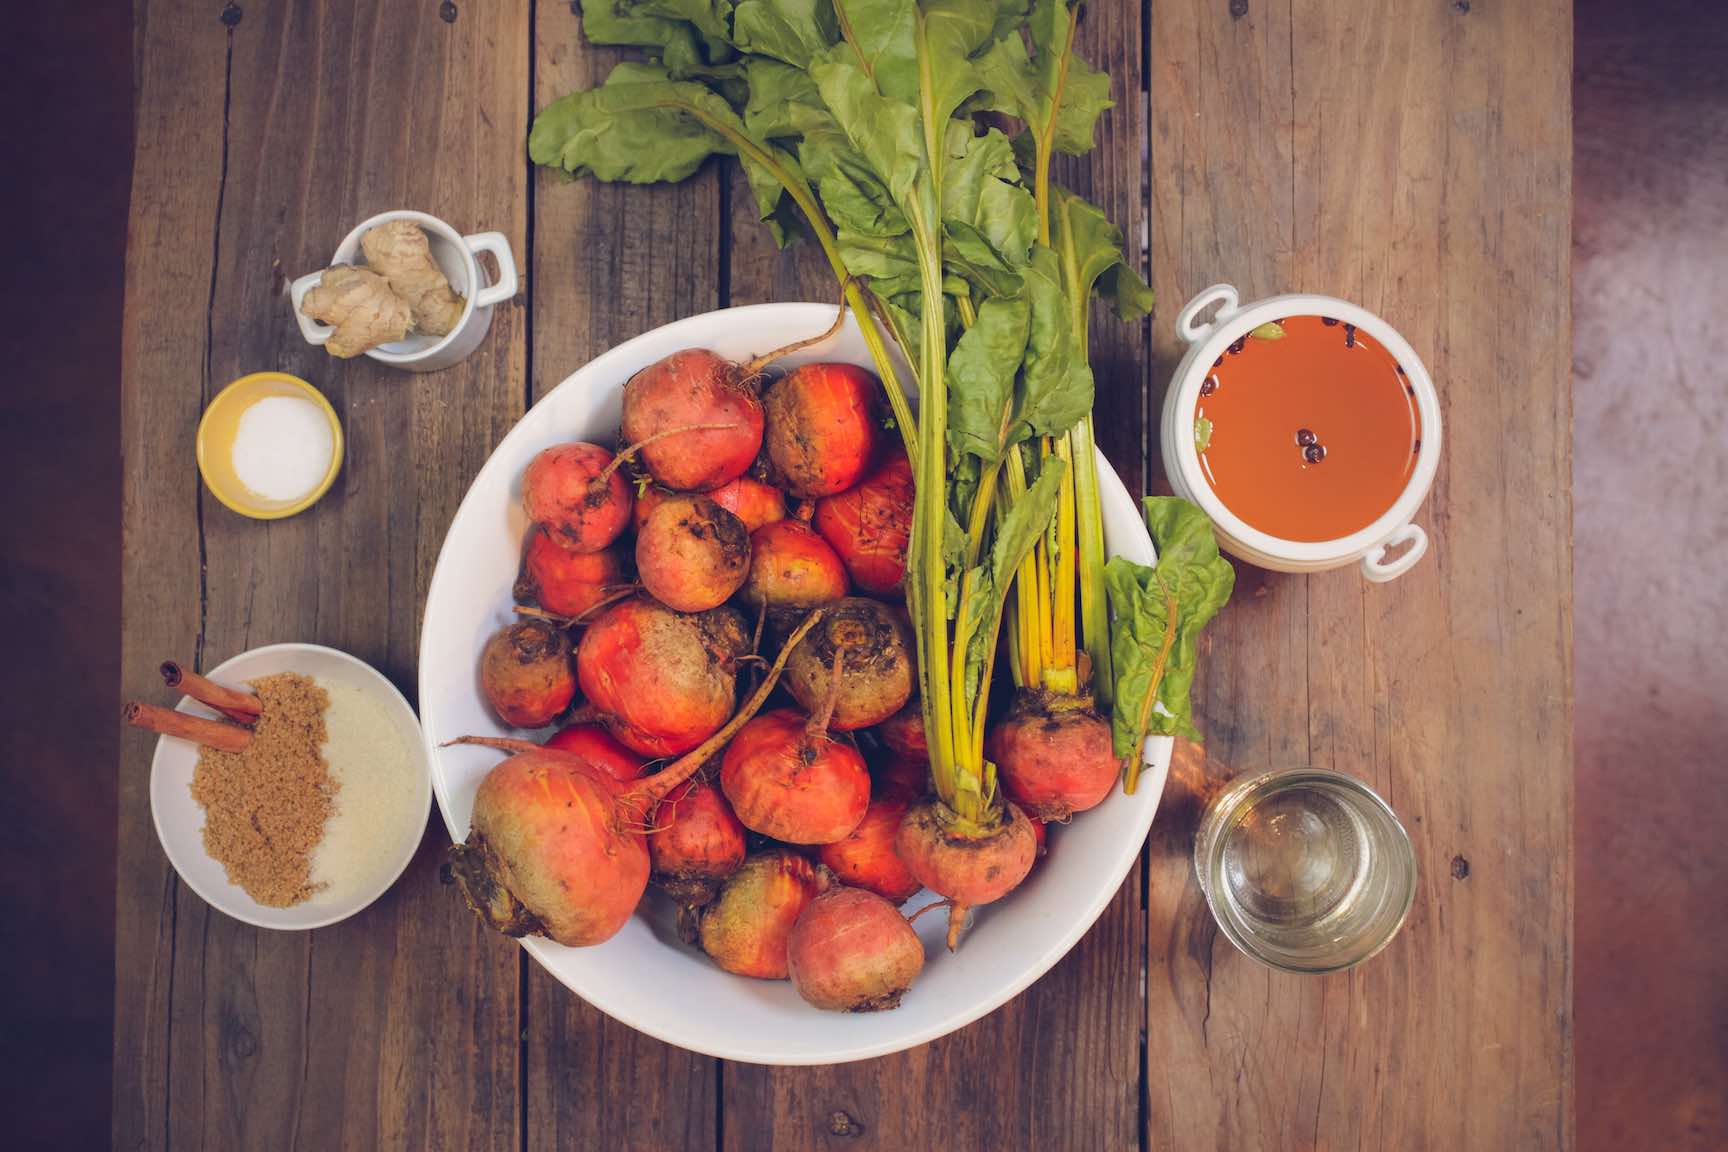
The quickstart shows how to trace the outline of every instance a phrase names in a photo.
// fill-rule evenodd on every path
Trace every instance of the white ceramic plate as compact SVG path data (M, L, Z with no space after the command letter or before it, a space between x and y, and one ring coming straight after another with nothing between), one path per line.
M1135 796L1117 793L1052 836L1052 850L1022 887L1000 903L980 909L956 953L942 949L943 917L928 915L917 923L929 959L925 971L897 1010L856 1016L821 1012L803 1003L787 981L759 981L725 974L696 951L675 943L667 904L655 894L617 936L601 946L572 950L538 938L523 941L532 956L570 989L613 1018L668 1043L720 1058L767 1064L824 1064L881 1056L933 1040L989 1013L1038 979L1078 941L1105 908L1139 855L1166 779L1171 741L1162 737L1148 742L1146 771ZM453 839L465 839L477 785L501 757L487 748L438 746L460 734L504 734L480 696L477 658L488 636L511 619L511 592L526 524L520 505L519 478L533 456L552 444L575 439L616 442L623 384L635 371L679 349L704 346L736 361L824 330L833 322L834 305L772 304L729 309L678 321L624 343L579 369L531 409L496 449L477 477L452 522L431 583L421 641L420 700L423 730L433 762L433 787ZM1100 469L1107 546L1112 553L1150 564L1155 554L1135 503L1107 464ZM850 317L840 335L783 361L784 368L818 360L872 366L861 335ZM932 899L924 892L909 907Z
M182 880L212 907L243 922L270 929L301 930L325 926L350 917L371 904L395 882L411 860L424 833L431 797L430 760L412 707L386 677L359 659L338 650L312 644L284 643L254 649L231 658L207 674L214 681L235 686L276 673L293 672L327 681L354 685L382 709L396 726L412 773L416 795L392 826L376 828L377 836L390 838L389 865L343 894L317 893L301 904L286 908L263 906L228 880L223 867L206 853L203 844L204 811L191 796L190 788L198 754L196 745L174 738L160 737L152 763L151 790L152 813L163 849ZM205 716L216 715L185 698L177 709Z

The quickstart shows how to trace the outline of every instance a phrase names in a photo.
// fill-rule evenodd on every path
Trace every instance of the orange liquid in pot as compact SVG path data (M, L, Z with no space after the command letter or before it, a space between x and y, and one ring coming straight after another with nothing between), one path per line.
M1314 315L1282 319L1283 339L1240 338L1210 370L1197 405L1196 437L1202 469L1217 498L1245 523L1272 536L1301 543L1335 540L1365 529L1391 508L1412 478L1421 444L1421 424L1413 388L1390 351L1353 326Z

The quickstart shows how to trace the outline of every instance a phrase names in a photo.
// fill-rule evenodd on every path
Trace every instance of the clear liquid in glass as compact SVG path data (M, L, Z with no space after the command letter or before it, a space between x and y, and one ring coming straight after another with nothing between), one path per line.
M1360 781L1334 773L1299 768L1236 781L1215 799L1202 819L1196 846L1196 864L1206 898L1225 933L1245 952L1276 967L1297 971L1333 971L1362 961L1388 943L1404 919L1414 892L1415 866L1409 839L1388 806Z

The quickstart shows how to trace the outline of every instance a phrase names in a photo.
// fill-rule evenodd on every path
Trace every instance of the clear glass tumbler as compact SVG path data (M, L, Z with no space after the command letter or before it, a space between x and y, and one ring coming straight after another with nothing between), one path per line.
M1275 968L1291 972L1322 973L1350 968L1376 954L1394 938L1410 910L1416 887L1416 862L1409 836L1391 809L1371 788L1352 777L1318 768L1269 771L1233 781L1211 801L1202 817L1196 837L1195 864L1203 894L1222 931L1242 952Z

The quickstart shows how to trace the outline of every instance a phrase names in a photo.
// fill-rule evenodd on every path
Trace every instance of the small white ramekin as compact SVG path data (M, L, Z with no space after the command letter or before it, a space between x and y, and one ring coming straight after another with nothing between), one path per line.
M374 360L410 371L427 372L441 370L463 360L476 349L488 332L494 306L515 297L520 282L507 236L497 231L464 236L440 219L421 212L400 210L376 214L353 229L336 249L330 264L365 264L359 241L365 232L381 224L398 219L412 220L426 232L433 257L465 304L461 319L447 335L437 337L411 333L403 340L379 346L364 353ZM335 329L307 318L300 309L306 293L320 282L322 270L296 278L289 290L290 303L304 339L314 346L326 345ZM495 286L476 256L483 252L492 252L499 269L499 281Z
M1357 306L1329 296L1298 294L1279 295L1242 305L1235 287L1219 283L1193 297L1176 318L1177 334L1190 346L1174 373L1162 410L1161 449L1166 475L1175 493L1199 505L1213 521L1222 548L1253 565L1277 571L1315 572L1359 562L1364 576L1375 583L1389 581L1411 569L1427 551L1428 534L1412 519L1430 490L1438 466L1442 444L1439 398L1426 368L1409 344L1387 322ZM1382 344L1403 368L1415 394L1421 425L1421 445L1412 477L1392 507L1367 527L1347 537L1321 542L1291 541L1269 535L1246 524L1225 506L1205 479L1195 442L1194 426L1200 390L1212 366L1230 344L1263 323L1302 315L1320 315L1353 325ZM1387 551L1408 543L1408 548L1396 558L1386 559ZM1200 314L1216 304L1217 310L1209 321L1199 320Z

